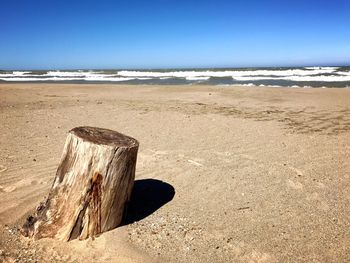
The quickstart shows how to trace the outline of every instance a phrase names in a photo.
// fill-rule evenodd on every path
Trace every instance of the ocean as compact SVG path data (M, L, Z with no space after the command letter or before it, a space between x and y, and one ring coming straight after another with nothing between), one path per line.
M281 68L231 68L181 69L119 70L58 70L40 71L36 70L16 71L0 70L0 82L46 82L51 83L55 82L68 83L115 83L155 85L159 84L166 85L173 85L178 84L187 85L198 84L217 85L270 86L295 87L306 87L304 88L319 87L329 88L333 87L350 88L350 67L285 67Z

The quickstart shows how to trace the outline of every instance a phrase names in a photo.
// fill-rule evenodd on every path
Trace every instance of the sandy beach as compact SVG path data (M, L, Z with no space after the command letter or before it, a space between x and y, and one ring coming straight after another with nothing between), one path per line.
M184 86L92 84L3 84L0 88L0 262L350 262L350 89L284 88L189 85ZM140 143L136 172L135 188L129 213L123 225L92 240L63 242L47 239L33 241L20 235L19 230L24 221L47 196L53 181L68 130L81 125L102 127L118 131L136 138Z

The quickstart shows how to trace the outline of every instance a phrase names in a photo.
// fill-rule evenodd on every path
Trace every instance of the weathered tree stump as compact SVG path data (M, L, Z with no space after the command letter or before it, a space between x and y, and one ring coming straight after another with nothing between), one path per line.
M135 139L111 130L91 127L78 127L71 130L67 137L59 167L47 200L38 207L35 215L29 217L23 227L22 232L25 236L33 237L37 239L47 237L68 241L76 238L85 239L114 228L121 223L125 205L128 201L133 187L134 181L138 147L138 143Z

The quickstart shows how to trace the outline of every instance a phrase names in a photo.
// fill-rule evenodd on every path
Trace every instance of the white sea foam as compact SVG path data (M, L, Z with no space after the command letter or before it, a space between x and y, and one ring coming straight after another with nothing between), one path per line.
M88 81L126 81L136 79L134 78L117 77L107 77L100 75L90 75L92 76L88 76L84 78L83 79L83 80Z
M4 78L0 77L1 80L8 81L57 81L76 80L76 78L59 78L55 77L47 78L27 77L12 77Z
M89 77L85 78L67 77L54 77L46 78L28 77L24 78L19 77L3 78L0 77L0 80L16 82L35 81L70 81L75 80L95 81L109 81L113 82L126 81L135 79L135 78L113 77L106 78L102 77Z
M296 69L274 70L236 70L214 71L171 71L167 72L159 71L119 71L118 75L126 77L152 77L157 78L161 77L184 78L212 77L233 77L256 76L306 76L324 74L329 74L335 72L337 68L329 67L319 68L311 70Z
M329 75L321 75L317 76L285 76L281 77L267 76L258 76L250 77L252 76L237 77L233 77L234 80L241 81L249 81L270 80L287 80L291 81L318 82L345 82L350 81L350 76Z
M72 72L68 71L48 71L44 76L61 77L83 77L92 73L89 72L73 71Z
M22 76L26 74L30 74L32 72L30 71L14 71L13 74L18 76Z
M350 76L350 71L338 71L337 74L341 75Z
M283 79L287 80L296 81L303 81L308 82L306 81L325 82L345 82L350 81L350 74L349 76L329 75L327 76L322 75L318 76L296 76L284 77Z
M209 77L205 77L199 76L201 77L186 77L187 80L208 80L211 78Z
M47 73L43 74L32 74L28 75L28 74L33 72L23 72L15 71L12 73L3 73L3 75L0 71L0 77L58 77L75 78L94 77L92 76L99 77L117 77L117 75L115 74L106 74L98 72L94 72L90 71L91 72L75 71L48 71Z
M0 72L0 80L7 81L97 81L107 81L114 82L134 80L157 80L176 79L192 81L208 81L211 77L215 81L220 82L220 78L226 78L225 81L242 81L247 82L249 86L253 81L265 81L264 85L269 85L268 81L279 81L308 82L350 82L350 71L347 69L340 69L337 67L304 67L306 68L274 69L259 69L255 70L251 69L243 70L236 69L224 70L187 70L159 71L128 70L114 71L83 70L69 71L57 71L38 72L26 71ZM238 84L234 82L231 84ZM293 85L299 83L293 83Z
M90 81L126 81L131 80L136 78L122 77L115 74L106 74L98 72L90 71L49 71L44 74L37 74L25 75L32 72L23 72L15 71L9 75L9 73L3 74L0 73L0 79L6 81L65 81L81 80Z
M186 70L178 71L132 71L126 70L120 71L114 74L108 74L96 71L49 71L44 74L30 74L29 77L56 77L65 78L69 77L80 78L107 78L111 77L144 78L158 78L162 79L171 78L184 78L190 80L207 80L211 77L231 77L236 79L242 77L251 77L272 76L276 77L297 76L308 76L326 74L334 74L337 69L336 67L311 67L307 69L290 69L268 70L263 69L257 70L229 70L215 71L211 70L201 71ZM29 71L15 71L12 73L0 73L0 77L26 77L26 74L33 73ZM343 71L338 73L346 76L350 75L350 72Z
M48 71L44 76L64 77L105 77L116 77L116 74L106 74L98 72L92 71Z
M11 77L16 76L20 77L21 76L26 76L24 75L29 74L32 72L28 71L15 71L12 73L1 73L0 71L0 76L3 77Z

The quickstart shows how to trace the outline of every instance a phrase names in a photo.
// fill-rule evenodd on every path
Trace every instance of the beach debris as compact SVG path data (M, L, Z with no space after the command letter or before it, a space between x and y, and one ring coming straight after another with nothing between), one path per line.
M240 207L236 210L243 210L250 209L250 207L248 206L244 207Z
M204 165L200 163L193 160L188 159L188 162L197 166L202 166Z
M99 234L117 227L122 221L125 206L130 197L134 182L137 153L139 144L135 139L114 131L95 127L78 127L71 130L68 134L64 148L63 155L47 200L39 205L34 215L28 217L21 230L22 235L38 239L47 237L67 241L78 238L82 239L93 238Z
M304 173L300 170L292 166L289 167L289 168L296 172L297 176L301 177L303 174Z

